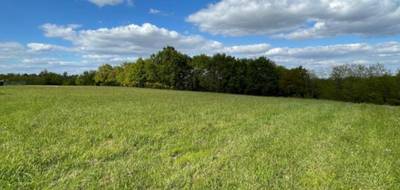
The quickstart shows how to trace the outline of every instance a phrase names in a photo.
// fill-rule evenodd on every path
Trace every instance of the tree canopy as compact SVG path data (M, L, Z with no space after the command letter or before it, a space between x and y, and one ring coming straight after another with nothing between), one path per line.
M267 96L277 96L311 98L330 99L335 100L357 102L367 102L379 104L385 104L400 105L400 71L395 75L390 74L382 65L341 65L333 68L329 78L318 78L311 72L303 67L291 68L286 68L265 57L261 57L249 59L240 59L224 54L189 56L179 52L172 47L167 47L146 59L140 58L134 62L114 66L107 64L101 66L95 71L86 71L79 75L57 74L45 70L38 74L14 74L0 75L0 80L4 80L6 84L53 85L91 85L137 87L173 89L245 94Z

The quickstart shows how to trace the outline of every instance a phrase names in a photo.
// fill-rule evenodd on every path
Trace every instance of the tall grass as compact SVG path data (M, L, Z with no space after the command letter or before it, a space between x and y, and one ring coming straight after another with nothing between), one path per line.
M193 189L259 189L400 189L400 108L396 107L297 99L275 98L220 94L126 88L100 87L0 87L0 189Z

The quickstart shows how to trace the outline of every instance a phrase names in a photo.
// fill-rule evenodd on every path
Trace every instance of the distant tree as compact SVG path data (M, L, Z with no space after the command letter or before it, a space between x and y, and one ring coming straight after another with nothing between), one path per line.
M328 99L355 102L366 102L380 104L400 105L400 71L393 75L380 64L372 65L341 65L333 68L329 78L319 78L313 73L302 67L290 69L277 65L272 61L265 57L246 59L240 59L224 54L216 54L212 56L202 55L191 57L179 52L172 47L168 47L146 59L139 59L133 63L124 63L119 66L103 65L99 67L97 71L86 71L79 75L70 75L66 72L62 74L55 73L45 70L37 74L0 74L0 80L5 80L9 84L48 85L118 85L132 87L167 88L185 90L195 90L273 96L287 96Z
M229 81L230 83L232 76L233 78L234 65L236 61L235 57L229 56L225 55L227 54L217 54L212 57L207 69L208 70L207 75L209 79L209 88L213 90L211 91L224 92L230 92L229 85Z
M113 72L115 76L114 75L115 80L115 84L113 85L124 86L121 82L125 79L125 70L124 66L128 63L124 63L118 66L114 66L113 68Z
M298 68L291 69L283 72L280 78L279 84L281 93L285 96L306 97L310 97L314 96L312 95L310 86L311 82L310 76L307 70L302 67L298 67Z
M176 89L185 89L188 87L191 75L191 68L188 64L190 61L190 57L181 53L177 51L172 47L166 47L161 51L156 54L151 56L152 63L156 66L157 74L160 83L169 87Z
M270 95L270 96L278 94L278 90L279 72L276 67L275 63L264 57L261 57L256 59L247 61L247 84L246 93L258 95Z
M389 73L384 67L382 64L377 64L368 66L356 64L351 64L349 65L340 65L333 68L333 70L331 74L331 78L335 80L339 79L343 79L351 77L358 78L378 77L386 75Z
M400 81L400 70L399 70L396 76L399 81Z
M40 72L39 77L41 77L43 79L44 83L44 85L62 85L63 83L63 79L62 75L57 74L55 73L49 72L46 70L42 70L44 71Z
M140 58L134 63L126 63L122 66L123 72L121 72L119 77L117 77L117 78L122 86L124 86L145 87L146 79L145 61L144 60Z
M150 85L153 84L160 83L160 78L158 72L157 65L154 63L149 59L145 60L144 61L144 66L146 81L146 87L149 87L149 83Z
M211 59L209 56L203 54L203 55L194 56L189 63L192 69L191 76L192 74L191 82L191 86L193 90L208 90L209 85L208 72L209 72L208 67L210 65Z
M397 104L398 99L400 100L397 94L400 88L398 86L393 76L380 64L367 66L363 65L345 65L339 66L334 68L332 73L331 78L336 83L335 92L335 99L340 100L356 102L369 102L379 104Z
M62 76L63 80L62 78L62 85L76 85L76 80L78 76L76 75L70 75L66 72L64 72Z
M95 85L96 83L95 79L96 71L84 71L83 73L76 78L76 82L74 82L78 85L85 85L83 86L90 85Z
M231 74L230 75L226 89L226 92L233 93L245 93L245 91L247 87L247 81L248 83L247 76L247 66L245 61L236 59L231 66L230 69Z
M116 72L111 65L106 64L99 67L98 70L95 75L95 80L96 84L103 86L108 85L116 85L118 84L116 78Z

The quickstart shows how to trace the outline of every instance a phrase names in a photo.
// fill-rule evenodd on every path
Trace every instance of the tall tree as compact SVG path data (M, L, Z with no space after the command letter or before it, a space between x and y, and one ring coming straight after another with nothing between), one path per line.
M98 70L95 75L95 80L96 84L103 86L106 85L116 85L118 84L116 78L116 72L111 65L107 64L106 64L99 67Z
M208 66L210 65L211 59L209 56L203 54L203 55L194 56L190 62L189 64L192 68L192 72L191 85L193 90L209 90L209 84L208 73L209 71Z
M175 89L185 89L188 87L191 75L191 68L188 64L190 57L186 55L182 54L177 51L172 47L166 47L161 51L156 54L151 56L151 61L155 64L159 81L162 84Z
M312 97L311 90L310 86L311 82L310 76L307 70L302 67L298 67L298 68L291 69L284 72L280 78L279 84L281 91L285 96L306 97Z
M78 85L94 85L96 84L95 79L96 71L84 71L83 73L76 78L76 82L74 82Z
M246 92L250 94L261 95L276 95L278 91L278 86L279 74L277 69L275 63L264 57L260 57L260 58L249 60L247 66L247 80L248 78Z

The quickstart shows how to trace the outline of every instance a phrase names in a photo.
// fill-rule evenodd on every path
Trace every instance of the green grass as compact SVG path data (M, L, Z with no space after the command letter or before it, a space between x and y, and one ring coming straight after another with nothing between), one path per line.
M284 98L257 97L236 95L126 88L90 87L0 87L0 189L183 189L388 189L400 189L400 108L396 107Z

